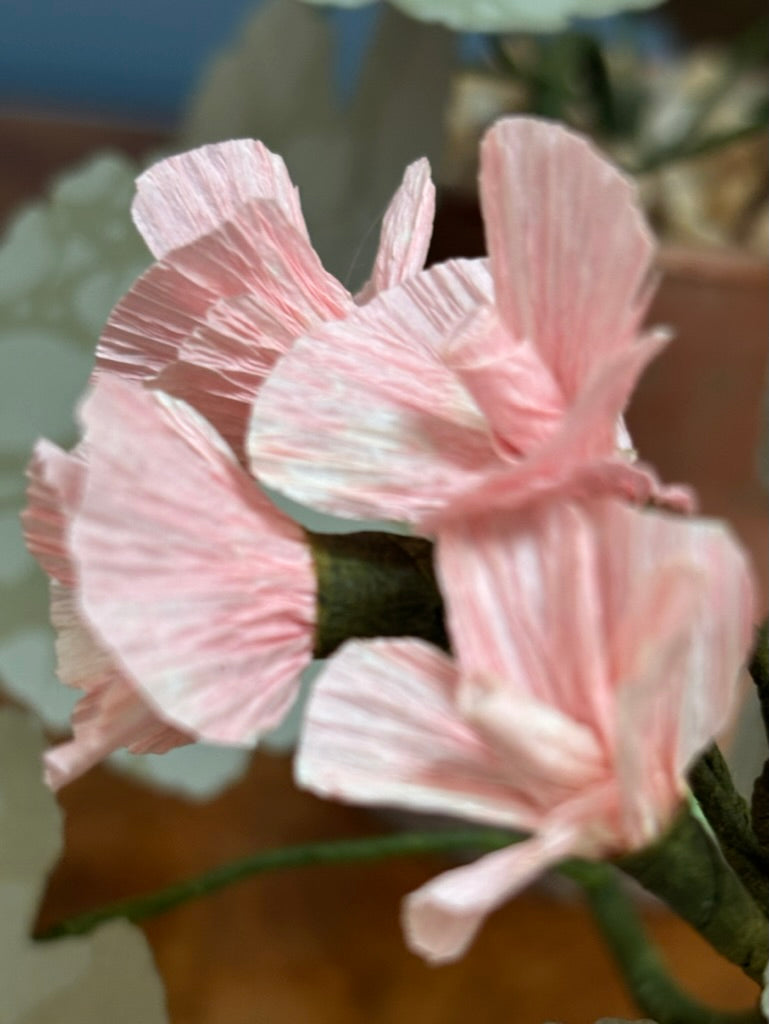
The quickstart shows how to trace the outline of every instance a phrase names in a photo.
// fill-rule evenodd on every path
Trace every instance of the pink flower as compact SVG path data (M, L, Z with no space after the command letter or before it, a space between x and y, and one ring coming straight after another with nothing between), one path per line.
M46 442L39 442L30 470L29 505L23 517L28 545L52 579L52 617L58 632L58 661L61 680L86 692L74 715L75 740L49 753L47 763L51 784L63 785L120 745L137 752L159 752L195 739L250 745L282 719L295 698L299 672L311 660L315 614L315 579L311 555L303 531L270 503L211 427L188 406L161 393L104 374L80 410L86 437L71 456Z
M295 772L299 784L323 795L351 801L443 813L531 833L531 838L439 876L406 899L403 918L411 947L433 961L453 960L464 952L485 916L546 868L567 856L600 857L639 847L654 839L670 820L686 789L685 775L693 759L727 721L735 701L737 674L751 640L751 580L743 552L720 523L682 520L605 499L588 503L543 502L514 516L476 517L444 529L438 541L438 567L455 659L415 639L350 642L330 660L310 700Z
M252 469L265 483L303 503L335 515L403 520L425 527L451 516L496 507L512 508L547 490L584 494L614 492L642 502L652 498L689 508L692 496L683 488L662 489L650 468L633 464L624 450L627 439L620 417L639 374L667 341L666 332L638 335L651 292L652 239L636 202L634 187L584 140L556 125L525 118L499 121L486 135L481 152L480 190L490 261L455 261L418 273L337 322L318 325L293 345L257 396L247 444Z
M105 370L131 379L154 381L161 389L182 398L204 415L240 456L251 403L266 375L296 337L322 322L346 316L358 303L400 282L423 267L432 230L434 191L426 159L411 164L384 217L379 248L370 280L356 299L323 268L310 242L295 189L282 160L257 141L241 140L210 145L160 162L139 177L133 211L136 223L157 261L139 280L112 312L97 349L97 373Z

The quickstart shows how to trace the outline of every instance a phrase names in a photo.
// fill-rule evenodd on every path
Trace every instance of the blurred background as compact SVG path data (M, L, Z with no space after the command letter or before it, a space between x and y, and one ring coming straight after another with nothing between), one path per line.
M66 447L76 440L72 411L90 370L94 344L110 308L150 260L129 218L134 175L157 155L227 137L256 136L283 155L299 187L312 237L328 268L351 285L365 278L378 220L405 163L428 154L441 189L432 258L478 254L484 248L474 189L476 142L486 124L504 112L528 111L562 119L587 132L639 181L649 215L661 237L662 283L651 318L674 325L678 340L647 374L629 413L635 444L666 480L686 480L698 488L704 512L729 518L755 558L763 611L768 603L765 413L769 164L761 121L766 121L766 30L764 2L672 0L646 11L572 24L566 33L456 36L378 5L348 12L309 8L295 1L179 0L1 0L0 9L0 685L0 699L36 709L53 737L65 732L74 697L55 681L45 581L24 551L17 518L24 501L24 467L35 439L44 434ZM585 911L569 892L541 886L495 914L464 961L435 972L404 951L398 923L398 900L445 865L421 862L316 870L251 882L168 915L146 927L167 989L173 1024L338 1024L402 1020L436 1024L465 1021L469 1005L476 1022L581 1022L634 1011ZM43 907L42 922L158 886L260 848L319 838L368 834L385 827L365 812L323 803L293 789L288 758L290 723L266 754L187 747L163 758L121 756L64 790L68 846ZM644 913L680 979L705 1000L737 1008L753 995L750 986L675 918L648 904ZM749 703L730 743L735 770L746 792L765 755L754 705Z

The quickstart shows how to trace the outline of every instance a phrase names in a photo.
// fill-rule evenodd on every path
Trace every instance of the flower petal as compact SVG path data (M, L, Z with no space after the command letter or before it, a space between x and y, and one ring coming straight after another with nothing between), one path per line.
M431 179L429 162L423 157L407 167L401 184L391 200L383 219L378 250L370 279L355 300L363 304L378 293L399 284L423 269L429 248L435 212L435 188Z
M477 680L492 679L514 707L531 708L531 720L523 713L518 727L527 734L521 742L528 743L545 707L560 713L562 721L547 728L562 731L562 741L551 739L552 750L566 749L561 764L565 786L581 762L590 776L600 763L600 751L594 746L588 758L580 728L613 735L613 689L608 661L599 569L600 536L590 509L551 499L520 511L513 517L503 513L457 522L439 532L436 560L452 643L463 674Z
M156 259L161 259L172 250L188 245L229 221L236 220L240 207L253 199L273 200L297 231L307 239L307 232L300 206L298 191L292 183L282 158L272 153L259 141L244 139L212 144L162 160L143 173L136 181L137 193L132 209L134 221Z
M738 700L738 674L751 644L753 604L752 580L747 560L738 542L723 524L704 520L682 520L652 511L639 512L611 503L602 507L598 514L601 534L607 539L601 573L606 591L605 614L611 637L612 672L617 682L617 772L623 785L626 826L641 843L653 832L662 806L674 804L684 791L684 778L693 758L726 726Z
M539 835L519 844L493 852L468 865L443 873L409 896L404 902L403 921L407 943L412 950L434 963L450 962L460 957L467 949L487 915L532 881L549 867L575 852L577 838L572 827L551 828Z
M650 297L648 282L654 244L637 201L636 188L585 139L555 124L517 116L499 121L487 133L481 147L480 194L497 304L512 337L533 342L568 398L575 397L597 363L633 342Z
M155 376L179 356L184 341L200 329L207 329L209 312L219 309L213 325L226 326L243 315L242 296L248 296L248 308L255 314L254 345L273 351L279 340L271 341L273 327L279 324L284 338L292 338L317 322L345 316L352 301L346 290L324 269L306 237L293 226L279 207L266 200L254 200L238 208L237 218L215 227L209 234L168 253L164 259L145 273L113 311L97 347L97 369L140 381ZM228 303L235 302L235 309L229 314Z
M478 407L438 355L448 338L468 314L490 299L490 284L483 262L458 261L434 267L382 294L341 322L327 325L298 341L269 377L256 400L247 443L252 471L268 485L301 503L327 513L349 517L415 520L428 511L442 508L452 496L481 481L498 459Z
M491 508L512 510L548 493L557 493L562 497L598 497L608 494L618 495L640 504L655 499L690 511L693 504L692 494L683 487L663 488L650 468L641 463L631 463L615 452L616 424L639 375L648 362L656 356L669 339L667 332L658 331L649 334L633 345L610 356L595 372L563 419L557 432L526 458L516 462L499 463L479 484L424 518L423 527L434 528L451 519L484 512Z
M270 504L208 424L187 407L163 395L105 376L82 407L89 461L88 482L72 531L72 552L78 568L83 612L98 638L160 715L196 737L222 742L250 743L281 719L295 698L298 674L311 657L315 609L315 580L304 532Z
M297 784L324 796L367 804L393 806L452 815L508 827L535 828L540 818L516 787L515 766L507 764L505 756L463 717L455 701L459 675L450 658L422 641L407 640L350 641L330 659L316 683L308 705L295 767Z
M41 440L36 444L27 472L29 483L27 495L29 503L21 515L27 547L48 575L66 585L74 585L75 575L67 545L67 534L72 513L79 503L85 479L85 463L81 449L69 455L49 441Z
M136 753L161 753L178 746L192 742L192 737L177 730L161 720L118 668L110 654L102 647L82 617L74 591L52 580L51 589L51 620L56 631L57 673L61 681L87 693L76 706L72 719L74 739L50 750L45 757L47 783L54 789L60 789L122 746Z

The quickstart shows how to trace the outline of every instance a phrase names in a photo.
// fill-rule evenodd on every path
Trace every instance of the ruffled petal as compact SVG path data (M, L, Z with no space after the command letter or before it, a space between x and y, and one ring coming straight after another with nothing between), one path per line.
M233 140L206 146L163 160L149 168L137 179L137 193L132 209L134 221L156 259L161 259L171 251L195 241L228 221L236 220L240 207L253 199L265 199L274 202L297 231L307 239L307 231L301 211L298 191L292 183L282 158L272 153L261 142L250 140Z
M365 303L378 293L399 284L423 269L431 240L435 210L435 188L431 178L429 161L423 157L407 167L401 184L392 199L384 215L378 250L370 279L355 299L360 303Z
M339 516L413 521L431 510L440 509L455 495L481 482L498 460L484 420L473 400L441 358L441 349L466 316L491 299L489 277L483 262L458 261L434 267L382 294L341 322L327 325L298 341L269 377L256 400L247 445L252 471L267 485L310 507Z
M437 877L412 894L404 901L403 920L407 943L414 952L435 963L444 963L458 959L468 948L486 917L548 868L572 854L577 846L577 838L572 828L552 828L532 839L486 855L472 864L451 870Z
M729 530L719 522L683 520L652 511L641 512L608 502L597 511L600 533L605 539L601 575L605 596L605 617L610 632L612 671L617 687L617 773L625 792L622 803L627 828L636 844L649 839L667 805L672 808L685 789L685 775L693 758L727 725L738 698L738 674L751 644L753 605L752 578L745 554Z
M72 513L79 503L85 478L85 464L81 449L68 454L47 440L37 441L27 472L28 478L27 505L21 516L27 547L47 574L62 583L73 587L75 580L75 572L68 549L67 536Z
M565 411L564 399L558 386L534 347L527 341L515 342L501 323L495 308L481 307L467 318L445 349L444 358L474 398L482 411L503 455L520 456L541 444L556 432Z
M585 139L557 125L535 119L516 117L499 121L487 132L481 147L480 194L497 304L514 338L533 342L568 398L573 399L597 365L608 356L623 349L634 340L650 298L649 277L654 250L653 241L638 204L636 186L622 175Z
M516 462L498 463L479 484L424 518L422 526L434 529L452 519L484 512L490 508L512 510L554 492L562 498L595 497L613 494L641 504L654 499L691 511L694 502L690 490L679 486L670 489L662 487L653 471L642 463L632 463L615 452L616 425L640 374L648 362L656 356L669 339L667 332L657 331L609 357L597 370L564 417L556 433L526 458Z
M502 513L455 522L439 532L436 559L452 642L463 673L478 679L492 679L514 708L531 706L532 722L523 713L518 727L526 734L517 745L530 742L538 705L558 712L563 740L551 739L550 750L564 749L562 785L585 785L600 773L601 755L594 736L613 736L614 692L606 650L607 643L599 566L601 535L588 508L552 499L518 512L514 517ZM587 750L583 726L593 733L592 751ZM582 762L584 777L576 770ZM516 723L513 715L508 733Z
M455 700L459 680L456 667L444 653L418 640L379 640L368 642L350 641L330 660L316 683L306 713L295 767L296 783L323 796L366 804L404 807L413 810L441 813L504 826L534 829L540 818L516 783L516 766L476 728L465 720Z
M142 380L154 377L180 355L184 342L198 330L208 330L211 312L213 328L228 332L234 321L239 324L246 309L254 316L253 347L271 352L315 323L344 316L353 302L347 291L324 269L306 237L293 226L279 207L266 200L254 200L238 208L237 217L213 229L210 233L168 253L165 258L144 274L111 313L97 348L97 370L111 372L130 379ZM273 339L275 325L280 327L280 337ZM235 334L242 340L242 326Z
M76 707L72 720L74 739L49 750L45 758L47 783L55 790L69 783L119 748L126 747L136 753L161 753L178 746L192 742L192 738L162 721L119 670L110 654L100 645L81 615L74 591L54 581L51 586L51 620L56 631L57 673L63 683L85 691L85 695Z
M82 407L89 461L88 482L72 531L72 553L78 569L81 604L89 625L150 704L164 719L197 737L221 742L250 743L281 720L296 696L298 672L310 661L315 611L315 582L310 553L302 530L272 506L207 423L184 404L105 375Z

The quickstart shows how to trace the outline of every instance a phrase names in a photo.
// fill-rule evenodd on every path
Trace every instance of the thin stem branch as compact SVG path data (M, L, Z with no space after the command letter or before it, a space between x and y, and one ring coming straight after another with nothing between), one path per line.
M508 845L520 838L507 830L468 828L460 830L415 832L351 839L314 842L264 851L226 864L152 893L119 901L68 919L45 929L35 937L40 941L88 933L103 922L116 918L125 918L134 922L151 918L199 897L209 894L251 877L271 872L318 865L370 862L388 858L427 854L488 852Z
M572 861L561 866L561 871L581 886L599 929L613 953L621 973L640 1010L661 1024L761 1024L763 1018L758 1008L742 1012L718 1011L697 1002L680 989L671 978L661 957L648 938L631 898L624 889L616 871L609 865Z

